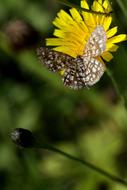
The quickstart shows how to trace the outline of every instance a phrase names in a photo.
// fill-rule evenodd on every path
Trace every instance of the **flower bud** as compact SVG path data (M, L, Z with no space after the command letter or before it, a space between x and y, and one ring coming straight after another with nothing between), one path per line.
M11 133L11 138L14 143L22 147L26 148L30 148L34 147L35 143L35 139L32 133L32 132L29 131L29 130L21 128L18 128L14 129Z

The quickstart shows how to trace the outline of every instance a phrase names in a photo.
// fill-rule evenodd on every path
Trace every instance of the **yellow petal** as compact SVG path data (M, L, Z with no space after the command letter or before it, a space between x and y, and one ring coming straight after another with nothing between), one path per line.
M102 63L105 68L106 68L106 66L104 62L101 57L97 57L97 60Z
M114 52L117 51L118 47L117 45L109 42L109 39L106 44L106 51Z
M87 24L85 25L89 27L87 28L93 28L91 29L95 28L96 24L95 19L95 14L91 13L88 13L83 11L82 13L84 20L84 22Z
M81 7L87 9L89 9L89 6L86 0L82 0L81 3Z
M63 10L59 10L61 11L57 13L59 14L57 14L59 18L60 18L65 21L73 21L72 17L67 13Z
M62 29L67 27L71 25L69 24L72 24L74 22L71 16L64 11L63 10L59 10L61 11L57 14L58 16L58 18L57 16L53 22L53 24L57 27Z
M68 27L68 24L64 21L63 20L58 18L57 16L56 18L53 22L53 23L57 28L61 28L62 29Z
M84 11L83 10L82 14L86 24L88 27L95 28L96 24L96 22L94 18L96 16L92 13L88 13ZM81 3L81 7L87 9L89 9L89 4L88 6L87 0L82 0Z
M89 30L85 22L83 21L79 22L78 24L80 27L80 29L81 27L84 33L88 33L89 31Z
M62 39L60 38L47 38L46 41L46 45L49 46L57 46L58 44L58 46L63 44L64 43L66 42Z
M113 46L108 50L111 52L116 52L119 47L118 45L113 44Z
M109 38L115 35L117 31L117 27L114 27L108 31L107 32L107 38Z
M70 48L66 46L59 46L54 48L53 49L53 50L64 53L73 57L76 58L77 54Z
M101 14L99 24L102 25L104 25L105 17L106 16L102 15Z
M123 34L121 34L116 36L115 36L109 39L108 42L111 43L117 43L127 40L127 35Z
M98 3L102 5L102 0L98 0Z
M99 21L100 21L99 15L96 15L95 19L96 25L99 25Z
M84 33L88 32L88 29L86 25L78 11L74 8L73 8L69 10L71 11L70 12L74 20L82 31L80 35L82 35Z
M103 25L106 32L108 30L112 21L112 17L110 16L106 16L108 17L105 17L104 21L104 25Z
M70 20L66 21L57 17L53 22L53 23L56 27L61 29L62 31L67 32L67 31L70 32L74 31L74 32L78 30L79 28L79 27L76 22L72 20L73 21L68 21ZM81 32L82 32L80 28L80 32L79 30L78 33Z
M81 16L77 10L78 9L73 8L69 10L71 11L70 12L73 18L76 22L78 22L82 21L82 17Z
M107 9L109 5L107 1L108 0L104 0L103 5L104 8Z
M102 54L102 58L108 62L113 58L113 55L109 52L105 51L107 52L105 52Z
M92 6L92 10L96 11L100 12L98 11L103 12L103 8L101 4L99 3L101 2L94 1Z
M104 0L103 5L103 6L105 10L105 12L110 13L108 12L112 11L112 9L108 0Z
M61 45L66 46L72 46L73 47L74 45L75 49L79 49L80 46L80 49L82 45L81 42L76 39L77 40L73 40L66 38L62 39L64 38L47 38L46 41L46 45L51 46L57 46Z
M114 43L109 42L109 40L108 38L106 45L106 51L109 51L111 48L112 50L112 48L114 45Z
M82 11L82 14L84 19L87 26L93 26L94 27L95 26L95 22L93 16L93 14L85 12L86 11ZM81 7L85 9L89 9L89 4L88 6L87 0L82 0L81 3Z
M65 37L65 33L61 30L57 29L55 29L53 35L57 37L64 38Z
M113 45L113 43L110 43L108 39L107 41L106 46L106 51L109 51L110 47L111 49Z

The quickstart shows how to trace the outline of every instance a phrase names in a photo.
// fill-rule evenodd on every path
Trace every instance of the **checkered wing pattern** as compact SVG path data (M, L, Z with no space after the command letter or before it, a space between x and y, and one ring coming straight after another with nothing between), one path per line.
M105 51L106 47L106 39L107 41L106 32L104 30L103 26L98 25L92 33L85 47L84 53L84 57L95 57L99 56Z
M105 70L105 68L104 64L99 61L96 57L99 56L105 51L106 47L106 41L107 37L106 36L106 32L104 30L103 26L98 25L92 33L85 47L84 54L83 53L82 58L84 63L85 71L85 82L86 86L91 86L95 84L95 83L99 81Z
M65 86L67 86L73 89L80 89L84 87L86 87L85 78L86 78L85 67L83 61L84 60L80 57L79 57L75 59L73 59L73 62L69 64L67 68L66 68L62 79Z
M37 55L38 55L41 62L47 68L51 71L54 72L58 72L64 70L62 77L62 82L63 80L64 85L74 89L79 89L85 86L85 82L84 84L85 78L85 69L83 61L84 60L80 57L79 57L75 59L65 54L58 52L55 51L48 48L47 48L42 47L37 50Z
M37 54L41 63L49 70L53 72L56 72L60 71L65 68L65 64L67 66L72 59L74 59L69 56L63 53L58 52L50 49L49 48L41 47L37 49Z
M54 51L48 48L44 48L42 47L37 50L37 53L42 64L46 66L50 71L57 72L63 71L62 78L64 85L69 87L73 89L80 89L82 88L91 86L98 82L105 70L105 66L100 62L98 60L96 57L99 56L105 51L106 47L106 34L104 30L103 26L98 25L92 33L86 45L83 55L76 58L72 58L71 56L66 55L66 54Z
M85 74L85 85L88 86L88 87L93 85L99 81L105 70L105 66L96 59L94 58L86 58L85 60L83 59L84 60Z
M73 63L72 63L66 68L62 79L65 86L67 86L73 89L80 89L85 87L89 87L93 85L98 82L101 77L103 74L105 69L104 65L94 58L89 59L85 60L85 64L84 61L81 57L79 57L75 59L74 58Z

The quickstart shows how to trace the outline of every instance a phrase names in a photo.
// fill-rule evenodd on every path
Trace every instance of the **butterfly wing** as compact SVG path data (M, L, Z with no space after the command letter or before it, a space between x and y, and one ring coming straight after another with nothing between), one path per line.
M91 86L95 84L95 83L99 81L105 70L105 68L104 64L99 61L98 60L96 57L99 56L105 51L106 47L106 39L107 41L106 32L104 30L103 26L98 25L92 33L89 38L85 48L84 54L82 56L84 62L85 72L85 82L86 86Z
M88 58L84 59L85 77L85 86L91 86L98 82L103 74L105 70L105 66L100 62L96 59L94 58Z
M84 63L82 58L80 57L75 58L77 59L73 59L73 62L69 64L67 68L66 68L62 79L65 86L67 86L73 89L80 89L84 87L86 87L85 78L86 78Z
M72 59L74 59L69 56L63 53L58 52L50 49L49 48L41 47L37 49L37 54L42 64L49 70L53 72L57 72L60 71L65 68L65 64L67 66Z
M94 58L89 58L85 59L85 63L84 60L83 61L82 57L79 57L75 59L74 58L73 63L72 63L66 68L62 79L65 86L67 86L73 89L80 89L85 87L89 87L92 86L99 81L105 70L105 66L96 59Z
M88 87L93 85L97 82L98 82L102 75L103 75L105 68L105 66L94 57L96 57L100 55L105 51L106 47L106 34L104 30L103 26L98 25L92 33L86 45L85 50L83 55L74 59L74 58L63 53L57 52L53 50L46 48L42 47L37 50L37 53L41 62L50 70L54 72L58 72L62 70L64 71L62 77L62 78L64 85L74 89L80 89L84 87Z
M105 51L106 47L106 39L107 41L106 33L103 27L104 26L98 25L95 29L90 36L90 38L89 38L87 43L85 47L84 54L83 56L95 57L99 56Z
M85 79L85 69L83 61L83 59L79 57L75 59L65 54L58 52L55 51L48 48L42 47L37 49L37 55L38 55L40 60L42 64L48 68L48 70L55 72L59 72L59 71L63 70L62 80L65 86L67 86L73 89L79 89L84 87L85 85L84 81Z

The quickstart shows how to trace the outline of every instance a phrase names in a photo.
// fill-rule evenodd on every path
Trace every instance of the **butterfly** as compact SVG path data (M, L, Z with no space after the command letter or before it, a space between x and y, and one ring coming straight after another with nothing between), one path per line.
M99 56L106 50L106 39L107 41L106 33L103 27L104 26L98 25L91 34L88 40L84 49L83 55L76 58L74 58L66 54L59 52L55 51L45 47L41 47L37 49L37 54L42 64L49 70L53 72L58 72L59 74L62 70L63 71L62 78L63 84L73 89L79 89L92 86L99 81L105 70L105 68L104 64L100 62L97 58Z

